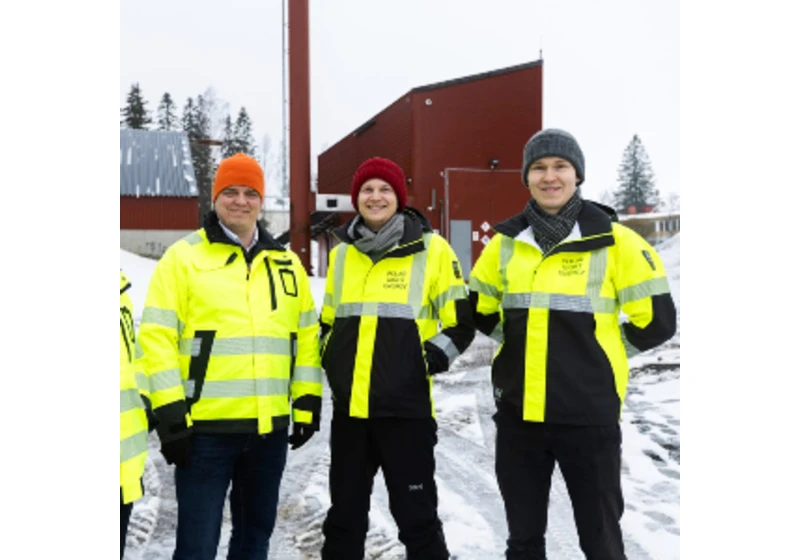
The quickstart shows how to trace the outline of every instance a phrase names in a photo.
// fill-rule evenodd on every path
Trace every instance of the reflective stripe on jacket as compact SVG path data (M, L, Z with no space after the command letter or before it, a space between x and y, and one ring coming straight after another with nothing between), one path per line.
M618 422L628 382L628 356L657 346L673 336L676 328L676 312L661 259L654 249L633 230L615 222L594 203L585 200L573 232L544 257L524 216L518 215L496 226L496 234L483 251L471 273L470 288L476 324L480 330L501 343L492 365L492 378L496 399L501 405L512 406L527 421L588 425L612 424ZM627 322L620 326L620 310L627 316Z
M267 433L289 426L291 397L292 421L318 426L322 389L318 339L319 324L307 274L297 256L280 245L259 225L259 243L248 253L230 241L222 231L215 213L210 212L204 227L172 245L158 262L151 279L139 334L142 351L142 368L149 380L152 406L159 421L158 428L162 440L177 437L191 426L198 432L244 433Z
M454 359L469 346L474 336L474 326L459 262L453 250L441 236L432 233L428 221L413 209L406 209L404 234L398 245L374 262L356 247L347 233L350 222L334 231L342 242L331 251L321 320L324 334L323 363L337 409L349 412L350 416L362 418L385 416L412 417L429 417L434 416L430 374L447 370ZM434 372L429 370L430 364L438 364Z
M140 395L133 369L135 339L132 301L127 291L130 286L128 279L120 271L120 484L123 503L130 503L142 497L142 486L141 479L144 472L147 448L148 427L144 404Z

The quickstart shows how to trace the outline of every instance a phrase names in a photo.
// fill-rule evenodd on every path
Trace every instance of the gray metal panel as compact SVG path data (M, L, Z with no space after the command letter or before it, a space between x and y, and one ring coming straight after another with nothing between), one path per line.
M460 262L464 278L468 278L471 271L472 257L471 220L450 220L450 243Z
M120 195L129 196L168 196L191 197L198 195L195 175L192 163L189 143L187 133L180 131L155 131L128 129L120 129Z

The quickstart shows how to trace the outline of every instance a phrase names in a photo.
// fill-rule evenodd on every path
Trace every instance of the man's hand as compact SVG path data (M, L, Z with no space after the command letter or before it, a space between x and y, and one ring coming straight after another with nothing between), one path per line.
M424 343L425 357L427 364L429 374L434 375L439 373L446 372L449 368L449 360L443 351L436 346L427 341Z
M177 439L161 443L161 452L168 464L173 464L179 468L184 468L188 467L190 461L192 444L192 435L190 431L186 435Z
M302 447L312 436L316 430L310 425L298 423L294 423L292 434L289 436L288 440L292 450Z

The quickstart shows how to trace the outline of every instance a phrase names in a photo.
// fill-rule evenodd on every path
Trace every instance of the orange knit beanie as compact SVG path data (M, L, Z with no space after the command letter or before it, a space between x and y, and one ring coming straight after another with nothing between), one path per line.
M263 171L259 163L253 158L243 153L238 153L221 161L217 170L212 189L212 201L215 201L219 193L227 187L232 186L246 186L252 188L258 192L263 200L264 194L264 176Z

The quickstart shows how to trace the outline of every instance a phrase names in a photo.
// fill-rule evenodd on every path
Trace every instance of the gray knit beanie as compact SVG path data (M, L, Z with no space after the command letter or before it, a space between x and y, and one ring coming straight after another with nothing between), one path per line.
M551 128L541 130L529 139L524 148L523 153L522 179L524 186L528 187L527 176L529 168L533 162L542 157L560 157L570 162L575 169L578 180L577 185L581 184L584 180L584 156L575 138L569 133L563 130Z

